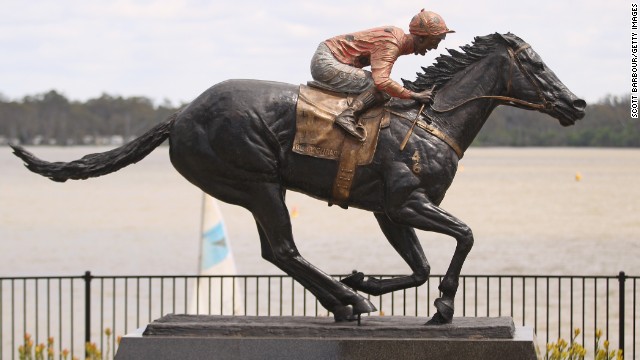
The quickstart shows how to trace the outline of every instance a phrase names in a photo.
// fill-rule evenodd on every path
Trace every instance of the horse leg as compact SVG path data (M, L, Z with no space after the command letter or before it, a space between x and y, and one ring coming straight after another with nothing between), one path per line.
M251 194L254 204L248 208L253 214L261 233L263 256L295 279L316 296L324 308L333 313L336 321L352 320L355 315L376 311L375 306L367 299L357 294L352 290L312 265L300 255L294 243L288 211L284 202L283 192L280 184L272 183L256 183Z
M404 201L393 204L387 209L387 214L392 221L425 231L437 232L453 237L457 243L455 251L447 271L438 288L442 293L442 297L435 300L434 304L438 310L428 324L442 324L451 322L454 311L454 299L457 291L461 269L467 256L473 245L474 239L471 229L464 223L455 217L431 202L423 191L415 190Z
M427 281L430 273L430 267L427 260L414 229L408 226L395 223L385 213L374 213L383 232L390 243L410 267L413 273L411 275L388 279L381 280L374 278L366 278L362 272L356 272L341 281L354 289L372 295L380 295L394 291L422 285Z
M326 308L331 306L331 304L336 304L341 303L334 296L322 288L318 287L314 283L308 282L304 279L301 278L296 280L301 283L305 289L309 289L314 294L323 294L317 297L321 303ZM258 222L256 222L261 244L262 257L286 272L288 271L280 265L272 250L264 231ZM337 319L342 317L347 318L351 313L335 315ZM292 274L286 273L292 276ZM320 300L321 297L324 300ZM346 310L346 306L345 308L342 310Z

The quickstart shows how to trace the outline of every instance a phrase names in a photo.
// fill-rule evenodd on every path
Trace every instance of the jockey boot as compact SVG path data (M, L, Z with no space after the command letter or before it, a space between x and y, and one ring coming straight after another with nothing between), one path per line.
M355 118L357 117L375 105L381 103L386 99L383 93L372 86L360 94L354 99L353 103L335 118L335 123L344 129L349 134L357 138L359 141L364 142L367 135L366 130L362 124Z

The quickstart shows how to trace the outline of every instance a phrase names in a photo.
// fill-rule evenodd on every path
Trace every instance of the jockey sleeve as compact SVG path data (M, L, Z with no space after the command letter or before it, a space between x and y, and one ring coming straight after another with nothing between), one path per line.
M390 78L392 67L399 56L413 52L413 40L411 36L404 33L402 29L395 27L390 26L376 28L334 37L325 41L335 58L342 63L359 68L370 65L373 79L376 87L394 97L405 99L411 99L412 92Z

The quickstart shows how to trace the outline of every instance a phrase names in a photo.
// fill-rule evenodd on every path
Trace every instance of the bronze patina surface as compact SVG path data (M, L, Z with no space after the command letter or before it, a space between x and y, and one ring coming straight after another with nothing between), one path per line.
M348 197L341 205L358 208L372 212L386 238L411 269L411 274L390 279L371 278L357 271L340 282L311 264L299 253L293 237L292 226L285 200L286 190L297 191L324 201L333 201L338 161L302 155L295 151L296 117L300 88L296 85L254 80L230 80L214 85L185 107L138 138L123 146L103 153L91 154L72 162L46 162L15 145L14 151L26 164L29 170L59 182L103 176L140 161L168 138L172 165L190 182L212 196L225 202L242 206L252 213L256 223L263 257L288 274L312 293L323 307L333 313L335 321L347 321L377 309L365 295L378 295L422 285L428 280L431 269L415 231L420 230L448 235L456 241L456 247L448 268L439 286L441 297L433 301L437 311L429 323L446 324L453 321L455 297L463 264L474 243L474 235L469 226L440 206L456 174L459 159L469 147L493 110L500 105L515 106L542 112L555 118L564 126L572 125L585 116L586 101L576 97L544 63L538 54L523 40L512 34L492 34L475 38L474 43L439 57L436 64L424 69L413 82L405 81L405 87L419 94L432 88L435 95L432 106L424 108L424 118L419 118L403 152L398 149L413 123L421 103L409 100L391 106L390 126L380 129L372 160L366 164L355 167ZM316 153L333 154L330 148ZM357 256L367 256L367 249L363 249Z

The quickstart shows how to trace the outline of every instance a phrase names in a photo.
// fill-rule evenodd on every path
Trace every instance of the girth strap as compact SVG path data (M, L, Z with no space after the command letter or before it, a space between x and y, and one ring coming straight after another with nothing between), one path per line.
M463 156L464 152L457 142L446 134L436 127L427 123L422 120L418 120L416 123L416 126L422 129L431 134L437 138L441 140L451 147L457 155L460 160ZM405 115L394 111L388 110L388 112L413 123L413 119L411 119Z
M346 136L344 141L338 164L338 171L334 183L332 194L332 202L344 208L346 208L354 178L355 172L357 165L357 153L362 146L358 140L350 136Z

